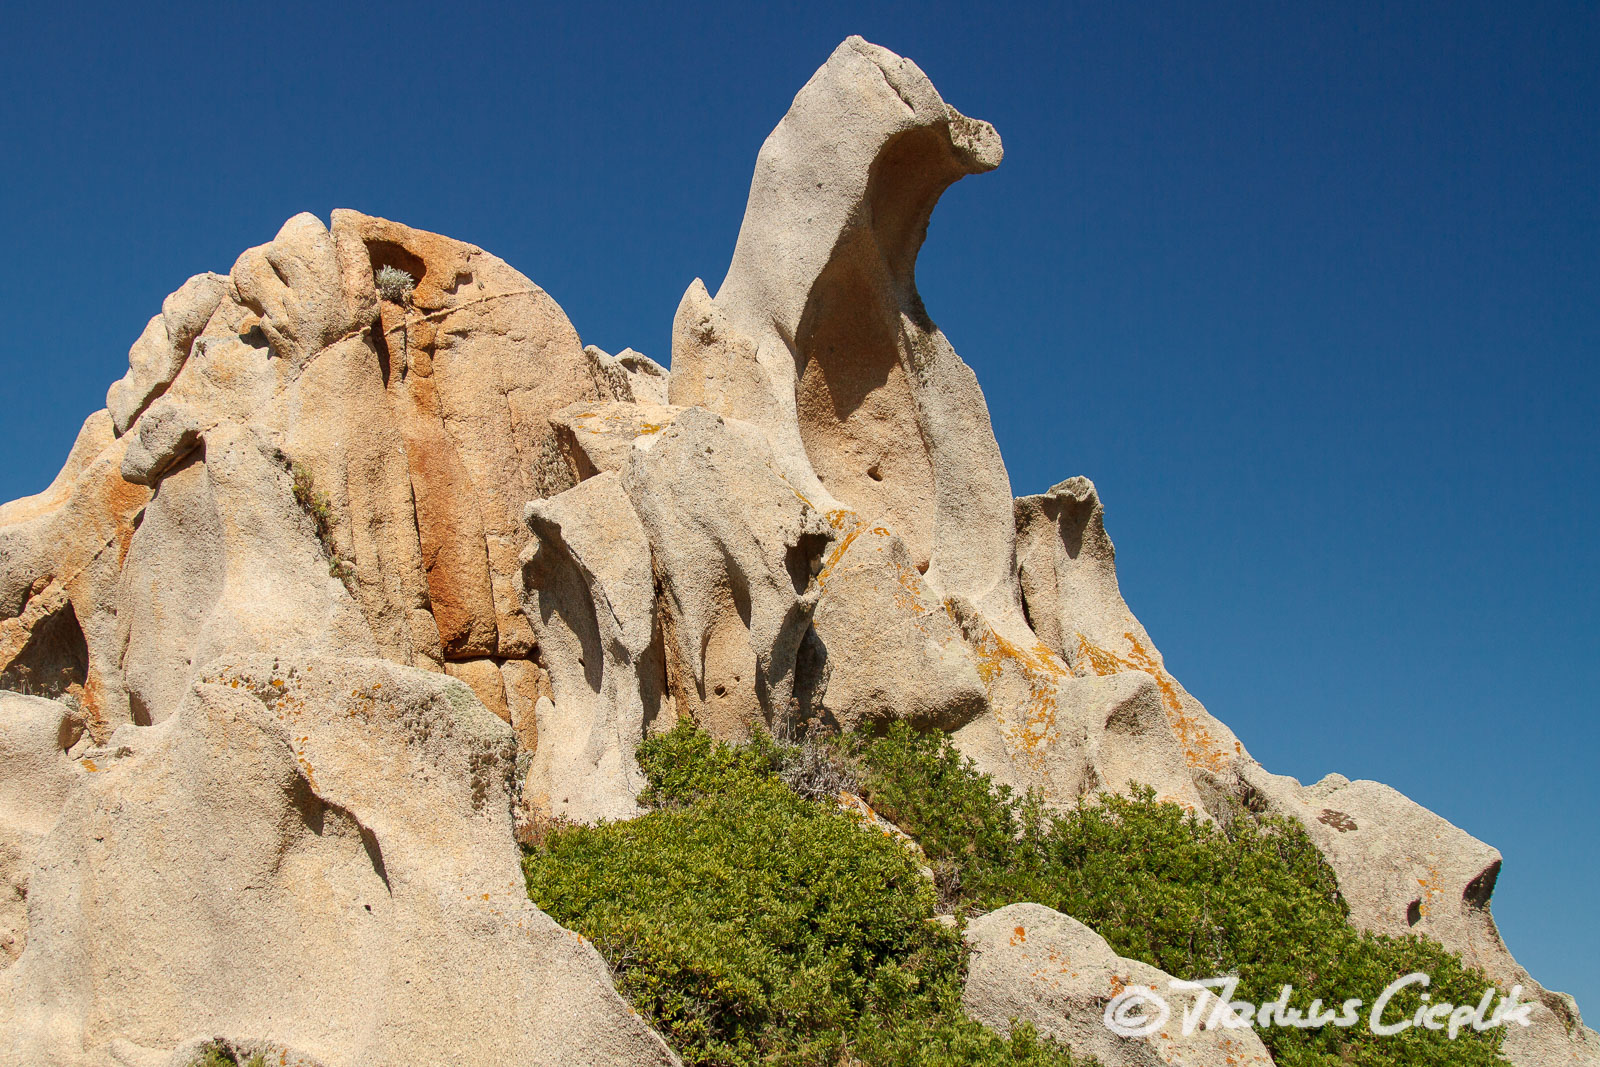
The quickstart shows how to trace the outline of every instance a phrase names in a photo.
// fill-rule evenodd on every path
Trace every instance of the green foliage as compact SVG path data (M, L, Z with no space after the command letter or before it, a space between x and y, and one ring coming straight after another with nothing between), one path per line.
M1295 987L1291 1004L1304 1010L1314 997L1334 1005L1357 995L1369 1004L1392 980L1418 970L1432 976L1431 1001L1475 1005L1491 983L1437 943L1414 936L1393 938L1356 931L1328 866L1299 823L1237 811L1225 825L1205 822L1145 790L1133 798L1109 797L1061 816L1048 816L1034 797L1018 798L975 770L943 735L919 735L898 723L884 737L857 739L869 803L918 840L934 865L945 904L978 913L1019 901L1035 901L1074 917L1098 931L1119 954L1152 964L1180 978L1203 979L1236 973L1241 979L1235 998L1259 1004L1276 998L1283 984ZM1496 1064L1502 1031L1468 1032L1449 1042L1444 1034L1413 1027L1394 1037L1374 1036L1363 1022L1359 1027L1307 1030L1273 1027L1257 1029L1280 1067L1399 1067ZM1417 1010L1421 991L1414 985L1395 998L1385 1020L1393 1021Z
M241 1062L239 1055L230 1044L219 1040L206 1045L200 1058L194 1061L191 1067L266 1067L265 1058L259 1053Z
M316 486L309 470L299 463L293 463L290 469L293 496L297 504L312 521L316 535L325 555L329 561L329 576L339 578L349 589L355 574L353 565L338 558L333 537L333 515L331 502Z
M1004 1064L1059 1067L1073 1062L1065 1052L1022 1028L1007 1040L964 1017L959 1006L965 949L957 931L935 920L935 893L903 844L867 829L832 804L807 802L779 777L794 758L788 747L763 736L743 747L717 743L687 725L641 745L639 757L650 784L644 800L656 809L628 823L554 828L524 856L529 896L559 921L588 937L611 966L619 989L692 1065L912 1065L952 1067Z

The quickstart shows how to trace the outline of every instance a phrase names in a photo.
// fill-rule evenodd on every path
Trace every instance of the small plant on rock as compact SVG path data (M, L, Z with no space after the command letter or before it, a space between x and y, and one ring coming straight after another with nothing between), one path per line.
M401 304L409 304L416 285L415 279L407 272L391 265L386 265L379 268L374 275L375 284L379 296L386 300Z
M200 1057L191 1063L191 1067L266 1067L265 1057L259 1053L242 1060L241 1055L230 1042L218 1039L208 1043L204 1048Z
M354 565L339 558L334 542L332 505L327 496L318 489L309 470L298 462L290 466L293 497L302 510L312 521L317 538L329 563L329 575L340 579L349 589L355 577Z

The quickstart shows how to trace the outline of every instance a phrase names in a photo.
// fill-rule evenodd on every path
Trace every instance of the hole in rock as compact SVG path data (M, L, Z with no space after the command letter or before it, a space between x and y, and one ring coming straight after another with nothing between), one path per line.
M32 629L22 650L0 674L0 688L50 698L59 697L75 684L81 686L86 682L88 671L88 652L86 640L72 605L69 600L61 608L39 620Z
M420 289L426 270L426 262L419 256L397 243L380 240L374 240L366 243L374 275L385 266L392 267L408 273Z
M1463 892L1463 899L1466 904L1475 908L1486 908L1493 893L1501 867L1501 860L1496 860L1466 886Z
M798 538L795 544L786 548L785 565L796 594L804 593L811 578L821 568L813 565L820 560L831 540L830 536L823 534L804 534Z

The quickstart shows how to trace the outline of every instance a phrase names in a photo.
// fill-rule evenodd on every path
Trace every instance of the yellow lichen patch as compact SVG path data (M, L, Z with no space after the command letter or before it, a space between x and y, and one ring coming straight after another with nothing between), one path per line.
M1188 766L1218 772L1225 769L1228 762L1226 753L1202 721L1185 709L1176 680L1167 672L1151 650L1146 648L1132 631L1123 634L1129 645L1129 652L1123 656L1093 644L1079 631L1075 668L1080 677L1092 672L1099 677L1130 670L1145 673L1155 681L1173 731L1183 748Z
M1442 885L1442 875L1437 866L1433 864L1428 865L1426 876L1416 879L1422 892L1418 902L1418 911L1419 917L1426 917L1431 911L1435 900L1444 895L1444 889Z
M910 567L897 564L895 576L897 587L893 594L896 608L904 613L921 634L933 638L925 622L935 609L929 607L923 595L927 588L922 582L920 574Z
M1040 642L1029 650L1010 641L980 620L981 630L974 641L978 674L986 689L1012 756L1036 771L1043 770L1045 755L1058 740L1058 694L1061 682L1069 673L1064 662ZM1026 695L1019 701L1015 700L1016 689L1026 686Z
M864 526L858 523L843 537L837 540L825 559L822 567L818 573L816 579L819 588L823 588L838 563L863 530Z
M853 524L859 521L858 515L853 510L842 508L828 510L825 516L826 520L835 531L843 531L847 525Z

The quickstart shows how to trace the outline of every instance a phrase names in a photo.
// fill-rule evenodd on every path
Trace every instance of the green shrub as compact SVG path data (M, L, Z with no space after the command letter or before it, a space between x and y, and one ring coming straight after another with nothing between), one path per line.
M1002 1064L1057 1067L1073 1062L1067 1053L1023 1028L1005 1039L965 1017L959 1005L965 951L958 931L935 921L935 894L906 847L882 834L868 831L834 804L807 802L778 776L793 759L786 747L763 737L744 747L712 742L704 733L682 726L641 746L639 758L650 783L643 800L656 809L632 821L599 826L555 828L524 856L530 898L559 921L589 938L612 968L618 988L691 1065L921 1065L931 1067Z
M205 1045L200 1058L194 1061L191 1067L266 1067L265 1059L260 1053L243 1061L239 1059L239 1054L229 1043L218 1040Z
M1354 995L1371 1002L1390 981L1418 970L1432 976L1431 1000L1475 1005L1490 982L1437 943L1414 936L1390 938L1352 929L1332 872L1299 823L1239 811L1224 824L1202 821L1172 803L1157 803L1148 789L1131 798L1113 797L1052 818L1033 797L1019 798L975 770L944 735L920 735L897 723L884 737L856 740L869 804L918 840L933 864L945 905L979 913L1019 901L1034 901L1075 917L1100 933L1119 954L1155 965L1179 978L1203 979L1236 973L1241 980L1235 997L1258 1004L1274 999L1284 983L1295 987L1291 1003L1304 1009L1314 997L1335 1005ZM1303 1030L1273 1027L1257 1029L1280 1067L1458 1065L1497 1064L1502 1030L1464 1033L1455 1040L1416 1026L1390 1038L1373 1035L1363 1021L1358 1027ZM1414 985L1395 998L1387 1019L1416 1010L1421 993Z

